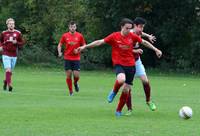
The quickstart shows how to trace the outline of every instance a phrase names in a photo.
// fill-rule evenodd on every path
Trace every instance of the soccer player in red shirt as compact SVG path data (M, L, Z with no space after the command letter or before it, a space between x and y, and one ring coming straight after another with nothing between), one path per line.
M77 92L79 91L79 87L78 83L80 71L80 54L77 50L77 48L86 44L85 40L82 34L76 31L77 27L76 23L72 21L71 21L68 26L70 31L63 34L57 47L58 52L58 56L61 57L62 55L62 51L61 53L62 47L63 44L65 46L64 53L64 57L65 63L64 65L66 73L66 83L68 86L69 92L71 97L72 95L73 97L72 80L72 74L74 79L74 83L75 91Z
M113 65L115 69L116 75L116 80L113 89L109 95L108 100L108 102L112 102L112 101L120 88L123 84L122 93L115 114L116 116L120 116L122 115L121 111L126 102L128 95L128 93L131 87L135 72L135 61L133 53L133 48L136 43L142 43L150 48L152 48L148 46L152 46L147 42L142 40L140 37L133 33L129 33L133 26L133 22L129 19L125 18L121 21L120 25L121 27L121 31L112 33L103 39L99 40L97 40L87 45L78 48L78 51L82 51L86 48L90 48L94 47L99 46L106 43L112 46L112 59Z
M0 38L0 47L2 51L2 59L5 71L5 78L3 86L4 91L5 90L7 90L7 86L9 91L11 92L13 89L11 77L12 77L12 72L16 64L17 58L18 49L22 47L24 44L24 40L23 40L21 32L15 29L15 23L14 19L10 18L6 20L6 24L8 29L7 30L2 32Z

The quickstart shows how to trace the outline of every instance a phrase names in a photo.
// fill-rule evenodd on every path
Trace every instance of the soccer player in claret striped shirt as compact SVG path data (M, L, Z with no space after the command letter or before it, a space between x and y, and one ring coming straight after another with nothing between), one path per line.
M77 48L86 44L85 40L82 34L76 31L77 27L76 23L72 21L71 21L68 26L69 30L70 31L63 34L57 47L58 51L58 56L61 57L62 55L61 49L62 50L61 46L63 45L65 46L64 53L64 57L65 63L64 65L66 73L66 83L68 87L70 96L73 96L72 79L72 74L74 78L74 83L75 91L77 92L79 91L79 87L78 83L80 71L80 54L77 50Z
M154 111L156 110L156 106L154 102L152 102L151 97L151 89L149 81L145 71L144 65L142 63L140 56L143 52L143 51L140 47L138 43L137 43L134 48L134 51L133 49L136 65L136 70L135 77L139 77L141 80L143 87L146 99L146 104L149 106L150 110ZM152 43L156 40L155 36L151 35L148 34L143 32L144 26L145 28L146 20L144 18L140 17L136 17L133 22L134 22L134 28L130 31L140 36L148 38L151 43ZM131 115L132 108L131 95L131 89L129 92L129 96L126 104L128 108L128 113L127 111L126 115ZM153 51L155 51L158 58L160 58L162 54L162 52L158 49L155 47L156 50Z
M82 51L86 48L90 48L94 47L99 46L106 43L112 46L112 60L113 64L116 74L116 80L113 88L108 98L108 102L112 102L118 91L123 84L122 92L122 95L119 101L115 114L116 116L120 116L122 115L121 111L126 102L128 95L128 93L131 87L135 72L135 60L133 54L133 48L136 43L142 43L144 42L143 41L140 37L133 33L129 33L133 26L133 22L129 19L125 18L121 21L120 25L121 27L121 31L112 33L103 39L99 40L97 40L87 45L78 48L78 51ZM144 43L147 47L151 45Z
M6 20L6 24L8 29L7 30L2 32L0 38L0 46L2 50L2 59L5 71L5 80L2 82L4 82L3 87L4 90L7 90L7 86L10 93L13 89L12 82L12 72L16 64L17 58L18 49L21 48L24 44L24 40L23 40L21 32L15 29L15 23L14 19L10 18Z

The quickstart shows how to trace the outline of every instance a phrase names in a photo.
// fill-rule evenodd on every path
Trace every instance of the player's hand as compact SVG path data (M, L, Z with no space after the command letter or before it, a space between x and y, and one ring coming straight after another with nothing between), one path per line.
M86 47L86 45L82 46L77 48L77 52L79 53L85 49Z
M158 50L156 50L156 54L158 58L161 58L162 54L162 50L161 52L158 48Z
M14 44L17 44L17 40L15 39L16 40L12 40L13 45Z
M134 49L133 51L134 53L143 54L143 50L141 49Z
M74 54L78 54L78 52L79 54L78 49L74 49L73 52Z
M62 56L62 52L58 52L58 57L61 57Z
M3 43L12 42L12 40L11 40L7 40Z
M150 34L148 38L151 43L154 43L156 41L156 37L152 34L151 35Z
M1 45L0 47L0 52L2 52L3 51L3 47Z
M16 38L15 40L10 40L9 38L6 42L5 40L5 44L7 42L12 42L10 43L16 44L17 42Z

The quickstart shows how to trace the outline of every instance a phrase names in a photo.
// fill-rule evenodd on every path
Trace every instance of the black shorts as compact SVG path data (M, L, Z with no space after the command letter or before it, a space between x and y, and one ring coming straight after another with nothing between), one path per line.
M64 67L66 71L69 70L75 71L73 70L77 71L80 71L80 61L78 60L65 60Z
M130 85L134 84L132 83L134 78L135 72L136 71L135 66L128 66L116 65L114 66L116 75L118 75L120 73L124 73L126 77L125 82L126 83Z

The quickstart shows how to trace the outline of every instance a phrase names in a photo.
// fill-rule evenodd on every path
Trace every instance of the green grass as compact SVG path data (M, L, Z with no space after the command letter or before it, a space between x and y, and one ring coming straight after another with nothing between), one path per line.
M200 119L200 111L199 107L200 101L200 90L199 85L200 81L200 77L187 76L154 74L149 76L152 88L152 96L154 101L157 104L158 110L154 112L150 111L146 105L143 90L140 82L137 78L134 83L133 92L134 111L132 116L129 117L123 116L117 119L114 114L119 96L119 94L112 104L107 103L106 99L110 89L112 88L115 78L115 74L111 72L95 71L81 71L80 87L81 90L72 97L68 96L68 92L65 82L65 75L63 69L45 69L23 68L17 68L13 75L13 82L14 90L11 94L2 90L0 92L0 135L3 136L123 136L179 136L195 136L199 135L200 129L199 125ZM187 120L180 119L178 116L179 109L185 105L192 107L194 115L191 119ZM0 75L2 80L4 76L2 71ZM125 107L123 111L127 111Z

